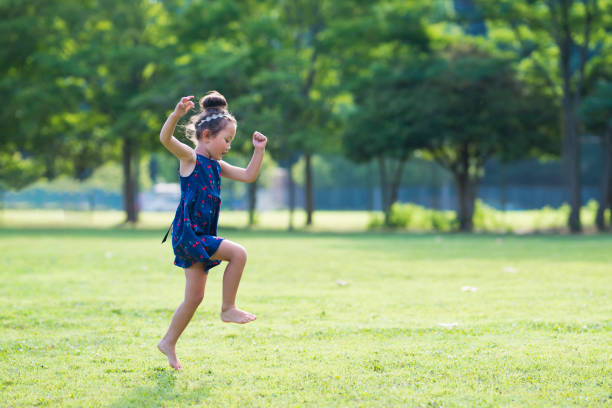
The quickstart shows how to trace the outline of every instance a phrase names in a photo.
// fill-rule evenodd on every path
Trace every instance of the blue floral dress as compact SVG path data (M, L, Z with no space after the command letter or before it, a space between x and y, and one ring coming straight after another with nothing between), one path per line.
M217 250L223 239L217 236L217 226L221 202L220 195L220 166L218 162L198 154L194 171L187 177L180 176L181 190L181 199L176 211L175 217L172 224L172 244L175 256L174 264L183 268L187 268L198 262L203 262L207 274L209 269L222 263L218 260L209 259Z

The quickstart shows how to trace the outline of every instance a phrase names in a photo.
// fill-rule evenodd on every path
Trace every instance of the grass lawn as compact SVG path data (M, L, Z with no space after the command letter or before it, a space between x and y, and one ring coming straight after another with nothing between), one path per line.
M123 211L89 211L13 209L0 210L0 227L77 227L86 226L97 228L105 228L117 226L123 223L126 215ZM500 211L488 209L481 216L482 222L475 221L477 230L500 233L517 233L567 231L568 209L555 209L545 208L540 210L510 211ZM359 211L316 211L313 216L313 224L305 228L306 212L298 208L293 215L293 229L314 232L365 232L373 220L378 220L382 223L384 216L382 212ZM253 229L261 231L280 230L288 230L290 216L288 210L257 211L257 224ZM163 228L169 226L174 212L168 211L159 212L141 212L139 218L139 229ZM220 225L242 230L248 223L248 211L227 211L222 209L220 217ZM595 202L591 202L581 210L581 220L584 231L590 234L595 231L595 217L597 206ZM423 218L423 206L418 211L410 216L411 220L408 230L415 232L433 231L432 227L423 227L429 223ZM610 212L606 211L606 225L610 223ZM450 218L454 218L454 212L444 212L450 214Z
M163 228L137 229L21 227L16 222L0 228L0 407L95 407L364 406L421 406L426 407L479 406L612 406L612 235L528 236L343 233L220 230L220 234L245 246L250 254L238 297L239 306L258 315L258 321L243 326L224 324L219 319L222 265L210 271L205 299L178 344L177 353L185 368L177 374L155 347L182 298L184 282L182 270L173 266L170 245L160 245Z
M19 210L7 209L0 212L0 227L27 228L35 227L54 228L63 228L68 227L77 228L85 226L96 228L107 228L121 225L125 219L125 211L97 211L93 212L81 211L47 210ZM314 222L311 227L305 228L306 214L303 210L296 210L294 214L293 225L295 229L306 230L313 232L364 232L373 213L365 211L317 211L314 216ZM285 210L257 212L258 225L253 229L265 231L287 230L289 222L289 212ZM140 212L139 221L138 229L169 228L174 212ZM235 229L244 229L248 222L248 211L225 211L221 210L219 225Z

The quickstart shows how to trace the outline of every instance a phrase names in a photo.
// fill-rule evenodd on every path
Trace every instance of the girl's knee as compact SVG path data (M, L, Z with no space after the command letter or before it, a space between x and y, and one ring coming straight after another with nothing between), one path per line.
M247 252L245 248L241 245L237 244L232 252L232 261L245 262L246 262L247 258Z
M183 301L191 307L198 307L201 303L203 301L204 295L203 293L199 294L191 294L185 297L185 301Z
M234 242L228 240L224 240L219 248L211 258L215 260L223 260L231 262L246 262L247 257L247 253L245 248L241 245Z

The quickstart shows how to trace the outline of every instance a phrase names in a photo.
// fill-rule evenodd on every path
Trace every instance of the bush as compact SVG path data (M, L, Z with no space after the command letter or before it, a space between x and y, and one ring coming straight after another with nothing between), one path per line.
M567 221L570 211L570 206L565 204L556 209L549 206L544 207L538 210L512 211L499 211L477 199L475 205L473 220L474 230L479 231L510 233L514 232L563 230L567 228ZM418 231L451 231L459 229L455 211L441 211L430 209L410 203L396 203L391 207L390 223L388 227L402 229ZM594 220L598 205L596 201L590 200L581 211L581 218L585 226L594 226ZM378 213L372 215L368 224L368 229L375 229L384 227L384 214Z
M512 232L513 230L512 225L506 222L505 217L505 213L487 205L482 200L478 199L475 202L475 207L473 219L474 230L506 232Z
M390 222L389 227L413 230L424 231L434 230L437 231L450 231L456 228L454 212L450 211L439 211L408 203L396 203L391 207ZM374 229L384 227L384 214L376 214L371 216L368 226L369 229Z
M372 229L378 229L383 227L384 225L384 213L381 217L381 215L377 213L372 213L370 216L370 220L368 221L367 228L371 230Z

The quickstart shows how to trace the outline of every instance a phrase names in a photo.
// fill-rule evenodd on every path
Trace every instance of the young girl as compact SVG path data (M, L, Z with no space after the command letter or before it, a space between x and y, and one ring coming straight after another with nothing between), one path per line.
M258 176L268 139L258 131L253 134L254 154L246 169L233 166L223 161L223 156L229 151L236 132L236 120L227 110L227 102L219 92L211 91L200 100L201 113L192 118L195 128L195 150L172 136L178 120L194 107L193 96L183 97L165 123L160 134L160 142L180 160L181 199L172 226L172 243L175 256L174 264L185 269L186 283L184 300L174 313L169 329L157 346L167 356L170 366L179 371L182 367L175 353L175 346L179 337L189 322L203 298L208 270L224 261L228 261L223 278L223 296L220 320L243 324L257 319L255 315L238 309L235 304L236 294L247 257L246 250L241 245L216 236L220 204L220 176L239 181L253 182Z

